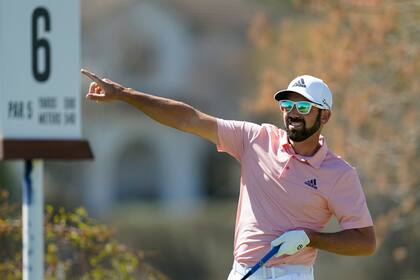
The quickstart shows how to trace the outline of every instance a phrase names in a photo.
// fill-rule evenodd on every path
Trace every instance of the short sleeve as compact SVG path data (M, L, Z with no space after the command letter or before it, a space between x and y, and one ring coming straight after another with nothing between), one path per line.
M330 209L336 217L342 229L347 229L368 227L373 225L372 219L368 209L364 193L362 187L355 169L352 168L339 178L332 190L329 199L329 205Z
M240 162L242 155L252 141L257 135L260 130L261 126L250 122L229 120L217 119L218 131L218 141L217 150L220 152L226 152L232 156Z

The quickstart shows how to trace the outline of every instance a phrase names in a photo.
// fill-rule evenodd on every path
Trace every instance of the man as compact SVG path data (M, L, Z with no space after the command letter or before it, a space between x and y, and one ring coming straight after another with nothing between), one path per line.
M207 115L184 103L139 92L106 79L100 79L94 74L82 69L83 74L93 80L86 98L97 102L118 100L124 101L134 106L151 118L165 125L200 136L216 144L219 151L225 151L237 159L241 164L240 196L237 213L234 246L234 264L228 280L240 279L273 246L281 245L277 255L248 279L314 279L313 267L318 249L344 255L370 255L375 251L376 245L372 220L367 207L365 197L355 169L343 160L329 151L321 131L331 116L332 104L332 95L327 85L320 79L307 75L295 78L289 85L287 89L277 92L274 97L279 103L285 126L285 131L268 124L259 125L248 122L224 120ZM333 233L321 233L322 230L333 214L343 230Z

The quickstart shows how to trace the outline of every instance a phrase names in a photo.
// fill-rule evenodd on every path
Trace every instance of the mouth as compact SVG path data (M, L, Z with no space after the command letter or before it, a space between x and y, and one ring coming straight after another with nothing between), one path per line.
M304 127L304 121L299 119L291 118L289 118L287 122L287 125L289 129L300 129Z

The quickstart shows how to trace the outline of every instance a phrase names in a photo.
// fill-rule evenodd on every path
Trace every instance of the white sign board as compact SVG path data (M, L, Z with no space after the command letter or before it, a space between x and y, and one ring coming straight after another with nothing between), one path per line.
M52 1L42 0L0 0L0 137L7 139L81 139L80 88L80 5L78 0L56 0Z

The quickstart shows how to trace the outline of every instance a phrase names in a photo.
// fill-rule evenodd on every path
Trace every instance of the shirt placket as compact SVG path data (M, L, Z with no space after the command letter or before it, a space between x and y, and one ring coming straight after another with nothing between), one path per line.
M293 155L288 155L288 158L281 171L278 177L279 178L285 177L284 176L286 171L290 170L291 161L293 157Z

